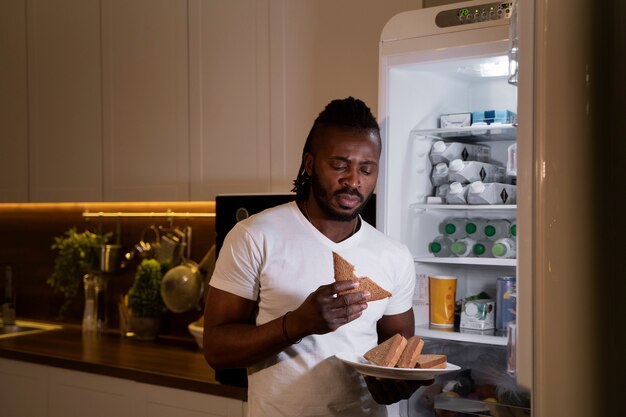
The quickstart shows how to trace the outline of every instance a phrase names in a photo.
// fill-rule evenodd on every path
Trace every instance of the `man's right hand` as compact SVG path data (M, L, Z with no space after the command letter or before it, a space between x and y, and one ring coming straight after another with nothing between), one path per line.
M301 306L289 314L288 321L289 334L299 338L312 334L324 334L334 331L341 326L360 317L367 306L367 302L371 296L370 292L362 291L341 295L337 293L359 288L356 281L339 281L331 284L321 286L307 297Z

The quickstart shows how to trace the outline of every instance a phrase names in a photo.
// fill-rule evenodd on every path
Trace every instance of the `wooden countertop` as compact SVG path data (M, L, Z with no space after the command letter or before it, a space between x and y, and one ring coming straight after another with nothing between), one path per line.
M155 341L149 342L122 337L119 333L109 332L94 338L83 338L80 326L64 324L62 329L52 330L0 339L0 357L133 380L140 382L232 398L246 401L247 397L247 389L223 384L215 380L215 372L206 362L200 350L193 340L160 338Z

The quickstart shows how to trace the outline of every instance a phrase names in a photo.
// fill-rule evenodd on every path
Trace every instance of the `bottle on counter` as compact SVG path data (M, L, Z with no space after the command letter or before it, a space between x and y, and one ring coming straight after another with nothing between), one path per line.
M466 237L455 241L451 246L451 250L454 255L458 257L467 257L472 256L472 251L476 241L468 237Z
M506 238L501 238L495 241L493 245L491 250L494 257L499 258L516 258L516 244L515 239L508 237L504 237Z
M97 276L93 274L86 274L83 278L85 297L85 301L84 312L82 322L82 332L88 334L94 334L98 331L97 304Z
M431 253L436 257L447 257L452 256L451 247L454 241L450 238L446 236L440 235L430 242L428 248L430 253Z

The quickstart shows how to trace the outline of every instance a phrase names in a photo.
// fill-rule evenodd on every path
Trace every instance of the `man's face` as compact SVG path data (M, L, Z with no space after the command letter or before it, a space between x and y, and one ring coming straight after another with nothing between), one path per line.
M305 165L307 172L311 178L311 195L324 214L331 220L350 221L360 213L375 189L378 173L378 166L380 155L380 142L375 133L367 131L348 131L332 127L325 127L313 141L311 152L305 156Z

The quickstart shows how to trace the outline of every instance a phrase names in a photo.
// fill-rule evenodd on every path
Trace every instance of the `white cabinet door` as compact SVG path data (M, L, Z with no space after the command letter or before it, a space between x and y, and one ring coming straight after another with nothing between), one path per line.
M145 384L137 384L142 396L145 400L144 405L145 409L141 411L139 415L150 417L168 417L172 416L183 417L244 417L244 405L243 401L222 397L170 388L159 387Z
M240 400L148 384L140 383L130 380L5 359L0 359L0 407L3 417L81 417L85 416L100 417L224 417L243 417L245 413L245 403Z
M30 201L100 201L102 197L102 129L100 37L100 0L75 1L71 0L34 0L26 2L28 62L28 116Z
M48 388L49 375L46 368L39 365L35 365L27 363L4 359L0 359L0 408L2 417L43 417L47 416Z
M26 30L25 0L0 2L0 63L0 128L0 202L23 202L28 200L28 130L27 83Z
M81 417L85 416L98 417L132 417L137 416L139 405L134 382L122 379L56 368L50 368L49 405L49 417Z
M269 69L269 31L268 0L238 0L205 2L196 0L190 2L190 98L191 108L190 129L192 133L191 152L191 200L211 200L219 193L260 192L270 192Z
M186 0L106 0L102 2L103 120L104 201L189 201L189 169L188 54L188 9Z

